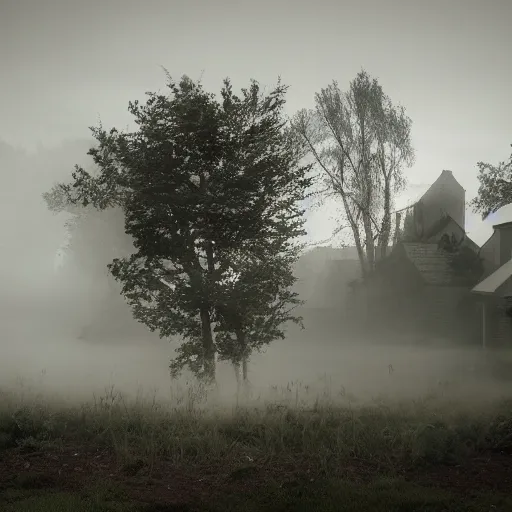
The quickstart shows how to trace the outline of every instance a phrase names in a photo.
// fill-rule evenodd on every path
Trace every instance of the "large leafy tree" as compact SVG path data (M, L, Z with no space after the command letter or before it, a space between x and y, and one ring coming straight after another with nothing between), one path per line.
M496 165L482 162L477 163L479 173L478 176L479 184L478 195L473 199L472 204L476 212L481 214L484 219L504 206L512 204L512 153L507 161L500 162Z
M215 325L222 357L238 362L239 347L228 350L228 334L233 333L238 343L244 343L243 358L248 356L248 347L255 348L279 335L275 322L289 319L285 303L295 299L282 290L288 286L287 267L275 263L292 261L297 247L295 240L304 233L300 203L309 184L308 167L299 165L300 156L293 133L286 129L282 112L286 88L280 84L267 95L263 95L256 81L238 97L233 93L229 80L225 81L221 102L185 76L177 85L169 78L170 95L150 93L144 106L135 101L128 106L139 128L134 133L122 133L114 129L107 132L101 127L92 129L98 145L89 151L100 171L94 176L80 167L75 168L72 185L58 185L67 203L96 209L121 208L124 214L126 233L133 238L135 250L130 256L116 259L109 265L112 274L122 285L122 292L131 306L135 317L162 336L180 335L184 340L171 367L175 374L186 365L199 376L211 381L215 378L215 355L217 347L213 331ZM251 301L246 292L245 309L235 308L232 296L240 291L257 265L265 266L272 280L282 286L269 291L263 285L252 290L258 292ZM242 337L236 335L233 319L244 312ZM258 327L258 340L250 336Z
M306 151L312 155L324 178L328 194L340 200L353 236L364 276L373 270L376 256L384 257L389 247L392 224L391 214L394 194L402 188L405 182L403 169L412 164L414 157L410 133L411 121L406 115L404 108L395 106L384 92L377 80L370 77L365 71L361 71L350 84L348 91L343 92L336 81L315 95L316 107L311 110L301 110L295 116L292 124L297 134L301 137Z

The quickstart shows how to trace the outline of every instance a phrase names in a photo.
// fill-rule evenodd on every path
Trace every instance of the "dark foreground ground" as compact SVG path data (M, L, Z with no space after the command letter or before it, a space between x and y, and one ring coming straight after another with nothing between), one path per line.
M512 511L512 456L504 453L484 453L459 465L397 470L390 474L375 465L356 459L328 473L304 460L265 460L227 465L220 461L206 465L176 465L169 461L157 461L150 469L141 460L130 464L119 464L112 453L87 448L83 446L61 446L58 450L28 451L18 448L3 451L1 458L0 483L0 510L7 512L71 512L136 511L146 512L197 511L397 511Z

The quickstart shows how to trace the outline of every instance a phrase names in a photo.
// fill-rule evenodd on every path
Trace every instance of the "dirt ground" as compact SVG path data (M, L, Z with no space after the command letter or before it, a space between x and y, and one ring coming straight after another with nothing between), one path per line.
M0 456L0 493L13 488L31 490L80 491L99 486L116 489L130 502L164 507L156 510L200 510L199 505L232 496L263 493L269 485L277 485L284 489L291 487L304 487L326 477L325 471L303 460L271 460L221 461L210 464L179 466L170 461L158 460L150 467L140 461L120 462L109 451L72 446L62 446L57 449L28 452L15 448L3 451ZM445 490L468 497L473 493L492 492L510 494L512 490L512 455L503 452L486 454L469 460L462 465L418 468L398 468L395 475L426 488ZM339 478L356 484L370 482L380 474L380 468L370 463L355 459L345 466L329 470L329 478Z

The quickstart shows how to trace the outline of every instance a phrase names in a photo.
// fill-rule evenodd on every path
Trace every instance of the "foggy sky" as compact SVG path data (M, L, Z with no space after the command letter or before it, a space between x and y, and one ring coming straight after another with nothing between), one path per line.
M435 179L443 169L450 169L466 190L468 201L477 193L477 161L496 163L509 157L511 140L512 108L509 89L512 77L510 21L512 17L511 0L364 1L304 0L215 1L209 0L162 1L0 0L0 141L32 150L39 145L56 146L67 140L90 138L88 127L102 121L105 127L128 125L127 101L144 98L144 91L161 89L166 85L162 65L176 78L184 74L202 81L207 90L217 92L228 75L236 89L246 86L252 77L270 88L279 76L291 87L288 94L288 113L313 105L314 93L336 78L343 90L362 68L377 78L393 102L403 104L413 121L413 142L416 149L416 163L408 173L411 197ZM334 224L332 207L309 214L308 228L314 240L327 239ZM467 231L481 245L490 234L490 224L512 218L502 213L483 224L476 215L468 215ZM47 173L36 180L44 188L54 180L51 168L34 166L33 173ZM11 178L7 169L2 169L2 188ZM18 178L18 193L23 188Z

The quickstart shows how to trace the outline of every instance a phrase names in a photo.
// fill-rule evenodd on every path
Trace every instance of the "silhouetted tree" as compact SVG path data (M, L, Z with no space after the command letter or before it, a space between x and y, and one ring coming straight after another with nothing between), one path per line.
M124 212L126 233L133 238L135 252L128 257L116 258L109 266L113 276L122 283L122 291L132 308L135 317L162 336L180 335L184 339L170 368L174 376L186 365L197 375L211 382L215 377L215 353L219 347L222 356L235 362L248 357L249 352L279 335L276 322L291 319L286 304L294 305L295 295L286 295L285 288L291 284L287 268L294 260L297 249L296 239L304 233L300 203L311 180L307 177L309 166L299 166L300 154L292 133L286 129L282 112L286 88L280 84L266 96L261 94L258 84L253 81L240 98L233 94L229 81L225 80L221 103L188 78L184 77L178 85L169 78L170 96L149 92L146 104L130 103L129 109L139 128L133 133L91 128L98 145L89 151L99 169L97 176L75 166L72 185L58 185L66 203L103 210L118 207ZM274 282L278 287L253 286L251 296L243 288L259 265L266 273L261 283ZM234 333L237 344L229 350L228 335ZM219 344L218 348L212 328L215 324Z

